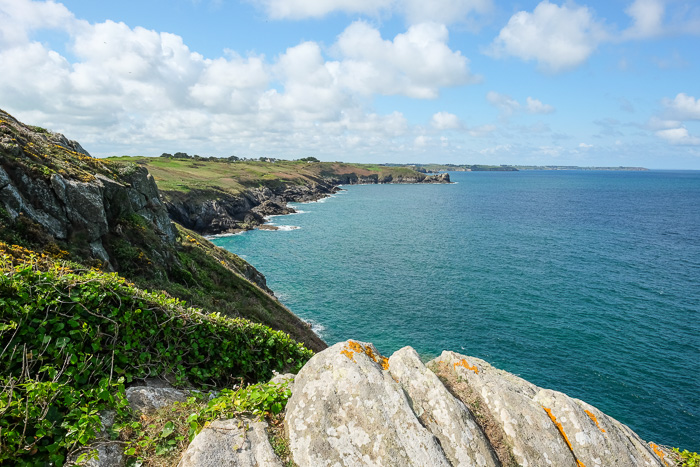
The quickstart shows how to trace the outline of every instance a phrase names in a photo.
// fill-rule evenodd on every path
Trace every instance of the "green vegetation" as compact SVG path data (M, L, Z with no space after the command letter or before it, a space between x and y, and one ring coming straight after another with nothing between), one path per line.
M197 387L227 387L269 379L273 371L298 370L313 353L283 333L242 319L233 319L187 307L183 301L161 294L146 293L116 274L85 269L76 264L58 262L20 247L0 244L0 380L2 387L0 394L0 463L12 461L17 465L41 465L48 461L60 466L71 453L79 452L96 438L100 425L99 412L106 409L116 410L122 419L129 420L131 416L124 398L124 383L152 375L171 375L176 384L191 384ZM266 412L279 413L286 399L270 386L256 386L245 390L225 391L192 418L188 414L188 426L196 432L209 419L229 415L234 411L262 414ZM134 432L133 454L142 448L148 452L147 429L131 422L117 426L117 432L127 425ZM159 440L171 440L162 431Z
M160 157L113 157L106 159L111 162L134 163L145 166L154 177L159 188L167 196L173 196L173 192L188 193L194 190L202 190L205 197L220 192L231 194L238 194L251 187L273 187L283 185L309 185L320 182L322 178L329 178L352 174L359 176L400 177L419 177L423 175L408 167L394 167L372 164L352 164L336 162L319 162L309 163L310 158L294 161L277 160L273 162L265 161L234 161L227 159L212 161L207 158L191 159Z
M700 467L700 454L686 450L681 451L677 448L673 448L673 453L677 456L678 466L681 467Z
M196 435L208 423L217 419L229 419L241 415L252 415L260 418L266 417L271 424L279 422L281 413L291 395L291 391L286 384L265 383L232 389L223 389L218 396L210 400L202 393L193 393L185 403L176 402L171 406L162 408L154 413L142 414L138 420L128 420L119 424L116 430L120 438L125 440L125 453L132 458L135 462L151 466L169 466L176 465L182 453Z

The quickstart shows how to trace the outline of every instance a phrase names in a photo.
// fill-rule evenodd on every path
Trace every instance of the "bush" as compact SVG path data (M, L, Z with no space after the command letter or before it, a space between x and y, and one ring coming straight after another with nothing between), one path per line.
M0 244L0 376L0 464L7 460L26 465L48 462L61 466L68 454L93 440L99 428L98 412L107 408L125 411L124 384L147 376L172 375L176 383L207 387L228 387L245 382L268 380L274 371L297 371L313 353L284 333L241 319L233 319L187 307L185 303L163 294L149 293L138 289L116 274L78 268L75 264L59 263L20 247Z

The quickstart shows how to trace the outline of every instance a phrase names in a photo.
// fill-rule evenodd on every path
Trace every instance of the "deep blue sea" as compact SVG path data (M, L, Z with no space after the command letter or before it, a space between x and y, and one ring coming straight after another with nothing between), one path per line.
M214 239L215 243L245 258L267 276L269 285L290 309L308 322L330 344L349 338L372 342L385 356L409 344L427 359L447 349L481 358L537 384L585 400L631 427L645 440L700 452L700 172L672 171L626 172L585 171L451 172L452 185L379 185L347 186L344 192L319 202L293 205L303 213L271 218L273 225L300 227L292 230L258 231Z

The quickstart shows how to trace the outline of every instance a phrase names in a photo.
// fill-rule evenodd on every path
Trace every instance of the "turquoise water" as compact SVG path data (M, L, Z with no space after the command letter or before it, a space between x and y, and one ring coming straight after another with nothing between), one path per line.
M215 243L245 258L266 275L269 285L290 309L309 322L329 344L350 338L372 342L386 355L408 344L427 358L447 349L482 358L540 386L558 390L588 402L633 428L642 438L700 452L700 172L533 172L451 173L453 185L382 185L348 186L346 191L322 202L294 205L305 213L272 218L273 224L300 227L294 230L256 231L215 239Z

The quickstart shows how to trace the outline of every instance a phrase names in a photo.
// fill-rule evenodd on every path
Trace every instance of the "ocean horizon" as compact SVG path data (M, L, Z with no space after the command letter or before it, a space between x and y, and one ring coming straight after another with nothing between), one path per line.
M631 427L645 440L695 451L700 450L700 262L700 171L650 171L643 172L585 171L451 172L451 185L354 185L318 203L292 204L301 213L271 218L278 231L257 230L211 239L215 243L243 257L267 277L268 284L282 302L312 327L329 344L348 339L372 342L385 356L409 344L428 360L446 349L474 356L541 386L584 400Z

